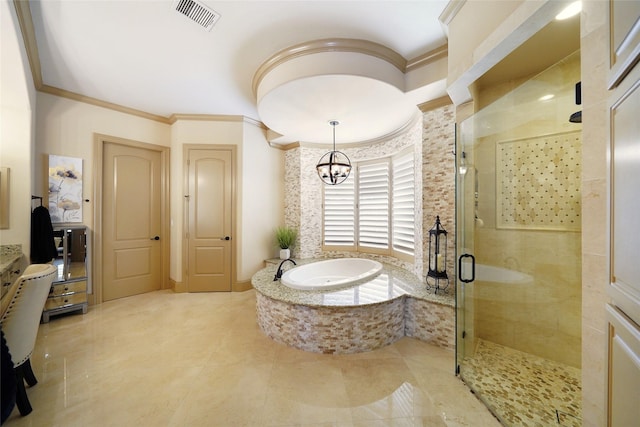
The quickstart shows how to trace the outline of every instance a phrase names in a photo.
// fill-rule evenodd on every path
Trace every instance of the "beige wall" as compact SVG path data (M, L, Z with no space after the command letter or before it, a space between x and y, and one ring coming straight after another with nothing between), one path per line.
M33 171L34 184L37 194L46 197L48 188L46 172L47 158L49 154L81 158L83 159L83 198L90 201L83 204L83 223L93 230L94 218L94 184L94 137L96 133L169 147L168 125L108 109L40 92L37 97L35 133L36 131L35 167Z
M93 230L94 220L94 134L102 134L171 148L171 237L170 278L177 282L182 281L182 252L184 177L182 144L215 144L236 145L238 149L237 229L236 246L237 251L236 278L238 282L248 282L255 271L262 267L262 261L274 255L272 240L273 229L283 221L283 152L268 146L263 130L254 122L240 117L228 116L203 120L178 120L172 125L40 92L36 94L14 9L10 2L3 0L1 4L3 34L1 54L2 63L0 108L2 124L1 129L0 166L11 168L11 224L9 229L0 231L0 244L22 244L24 252L29 253L30 226L31 194L47 196L46 168L46 155L52 154L83 158L83 198L90 200L83 205L83 223Z
M282 219L282 151L269 147L262 129L252 122L248 122L241 117L214 117L199 119L180 119L171 125L43 93L38 93L36 129L37 136L36 167L33 172L39 192L45 193L43 170L46 153L84 158L84 196L91 201L85 204L83 215L85 224L92 228L94 215L93 206L94 181L93 172L94 147L93 138L96 133L147 143L171 147L170 199L171 211L171 235L170 278L179 284L183 280L182 269L183 256L185 175L183 153L183 144L236 145L238 160L236 200L235 210L236 216L236 281L246 283L261 266L263 260L274 255L271 239L273 229Z
M606 291L609 281L609 268L607 231L609 227L607 208L607 181L608 114L606 85L608 66L608 1L583 1L583 9L581 17L581 61L583 105L583 169L582 188L583 196L582 277L582 376L583 398L583 426L605 426L606 391L605 380L607 339L605 305L609 300Z
M0 26L2 33L0 44L0 166L10 168L10 194L9 228L0 230L0 244L21 244L24 252L28 255L30 250L30 228L31 194L35 194L31 172L33 162L34 140L33 122L35 113L35 90L14 8L10 2L3 0L0 3Z
M464 2L462 7L448 25L449 33L449 58L447 80L447 92L455 104L459 105L472 99L472 84L520 45L536 33L555 17L571 0L509 0L505 1L479 0L469 0Z
M266 256L276 257L279 249L275 244L274 228L283 223L284 213L284 152L280 150L269 147L265 139L264 131L255 125L244 123L244 129L241 162L242 167L240 216L241 220L238 237L243 244L238 252L238 281L248 281L255 272L264 266L263 262Z

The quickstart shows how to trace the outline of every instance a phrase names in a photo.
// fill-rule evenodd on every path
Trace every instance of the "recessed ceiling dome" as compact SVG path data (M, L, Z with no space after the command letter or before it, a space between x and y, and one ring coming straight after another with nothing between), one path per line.
M277 143L305 142L326 143L332 142L332 134L327 131L327 122L336 119L340 121L341 128L337 139L337 143L352 143L374 140L394 133L411 122L417 111L416 104L405 94L405 74L406 60L394 51L376 43L352 39L331 39L311 42L291 47L278 53L265 62L254 75L253 87L257 100L257 106L261 121L270 129L280 135L271 140Z

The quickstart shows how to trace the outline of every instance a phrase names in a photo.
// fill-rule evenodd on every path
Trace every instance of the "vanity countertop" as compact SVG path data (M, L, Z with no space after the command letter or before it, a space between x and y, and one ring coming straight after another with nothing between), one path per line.
M13 263L19 260L23 256L22 249L22 244L15 244L11 245L0 245L0 274L3 274L9 270Z
M3 314L11 298L9 295L13 295L14 289L12 286L20 274L19 267L15 266L18 261L20 261L23 256L21 245L0 245L0 276L2 279L0 285L0 298L2 302L0 305L0 314ZM13 270L14 268L18 268L18 270Z
M342 307L367 305L381 303L407 295L411 297L449 306L454 306L453 286L449 286L448 293L441 292L434 294L433 290L427 290L425 282L404 269L383 263L383 269L379 275L371 279L342 288L323 291L301 290L293 289L284 285L279 281L274 281L275 273L280 260L266 260L267 266L255 274L252 278L252 286L259 292L268 297L289 303L310 306L337 306ZM318 259L299 260L295 259L296 263L300 265L322 260Z
M1 254L0 257L0 274L4 274L7 270L8 271L11 266L22 257L22 253L17 253L19 254Z

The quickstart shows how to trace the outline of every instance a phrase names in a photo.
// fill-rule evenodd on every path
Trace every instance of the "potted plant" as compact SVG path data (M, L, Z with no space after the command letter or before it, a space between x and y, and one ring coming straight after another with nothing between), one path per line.
M280 259L288 259L291 255L290 250L295 244L296 239L297 235L297 230L294 228L286 226L278 227L275 229L277 245L280 247Z

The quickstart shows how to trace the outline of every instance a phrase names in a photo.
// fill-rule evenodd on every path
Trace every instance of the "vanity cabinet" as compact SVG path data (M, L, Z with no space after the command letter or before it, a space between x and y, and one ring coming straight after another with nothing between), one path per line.
M22 250L20 245L2 245L0 248L0 280L1 284L0 301L0 314L3 314L6 310L10 302L12 296L15 289L14 285L16 281L21 275L24 268Z
M42 314L42 323L49 322L51 316L74 311L81 311L85 314L88 308L88 301L87 294L90 288L87 254L89 247L88 229L84 226L71 226L54 228L54 239L57 250L57 255L52 264L57 267L58 273L52 284L51 289Z
M22 271L21 266L20 259L17 255L16 257L5 264L3 262L3 267L0 275L1 277L2 290L1 291L1 296L4 297L10 287L21 274Z

